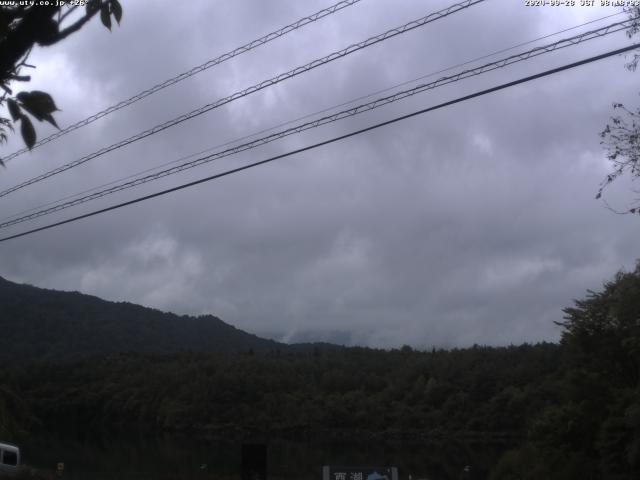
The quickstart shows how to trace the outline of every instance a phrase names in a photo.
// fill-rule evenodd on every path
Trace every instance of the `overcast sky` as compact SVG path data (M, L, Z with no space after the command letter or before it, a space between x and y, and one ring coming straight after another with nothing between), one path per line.
M639 259L637 217L614 215L593 197L610 167L598 136L611 114L614 100L638 106L638 74L624 70L625 57L619 56L410 119L381 129L140 204L0 244L0 275L10 280L58 290L76 290L114 301L128 301L182 314L213 314L246 331L284 341L329 341L383 347L497 345L558 339L562 309ZM491 0L348 56L223 107L1 199L0 216L5 217L407 81L618 11L600 7L526 7L524 0ZM31 63L38 65L29 88L49 91L61 110L55 117L64 127L194 66L330 5L333 0L249 0L188 2L123 0L123 22L110 33L96 20L63 43L33 52ZM450 5L452 0L363 0L357 4L176 85L10 162L0 174L0 188L4 189L198 107L364 39ZM425 93L349 120L345 120L29 223L2 230L2 236L100 208L329 138L488 87L629 44L623 32ZM621 180L606 196L614 207L624 208L633 197L631 181ZM620 15L516 50L531 48L624 18ZM17 135L2 150L6 154L23 146ZM42 123L37 127L40 138L55 130Z

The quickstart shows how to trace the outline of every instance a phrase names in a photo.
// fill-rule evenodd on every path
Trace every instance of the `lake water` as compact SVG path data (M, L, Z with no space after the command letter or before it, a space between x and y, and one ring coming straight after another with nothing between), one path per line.
M64 471L61 478L69 480L157 480L218 479L231 480L240 478L242 442L222 439L205 441L173 436L158 438L121 439L52 437L34 438L22 444L24 463L43 470L54 472L58 463L64 463ZM500 448L488 448L482 444L466 445L461 443L387 442L376 441L350 442L269 439L250 439L248 443L264 443L267 447L267 471L269 479L289 479L320 480L322 465L367 466L397 466L400 480L414 479L453 480L464 478L479 480L487 478L490 470L499 457ZM466 465L471 466L471 475L461 474Z

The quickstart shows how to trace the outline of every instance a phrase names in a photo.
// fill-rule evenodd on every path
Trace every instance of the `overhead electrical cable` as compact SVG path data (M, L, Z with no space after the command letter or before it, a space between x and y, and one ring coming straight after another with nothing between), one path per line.
M287 157L324 146L404 120L488 94L574 68L632 50L640 47L640 43L624 47L578 61L505 83L451 100L440 104L397 117L342 135L262 160L177 186L107 207L16 234L0 238L0 242L3 242L94 216L165 195L177 191L217 179Z
M384 41L458 12L487 0L467 0L453 5L367 39L325 56L259 83L163 123L78 159L23 182L0 192L1 197L85 163L100 156L157 133L231 102L301 74L370 46Z
M601 17L536 38L479 57L397 84L352 99L305 115L243 136L170 161L117 179L73 194L8 215L0 219L1 222L80 196L139 176L189 159L220 148L240 142L277 129L336 109L379 94L388 92L400 87L405 86L441 73L447 72L514 49L527 45L591 24L616 16L626 14L621 11L616 13Z
M5 228L28 221L91 201L171 175L229 156L258 147L282 138L363 113L438 87L482 74L564 48L572 46L626 29L634 19L616 23L564 39L517 54L445 77L429 83L423 84L350 108L248 142L142 177L123 183L47 208L0 223L0 229Z
M36 142L33 149L55 140L73 131L90 124L103 117L139 101L149 96L206 70L270 42L302 27L312 23L357 3L362 0L343 0L333 5L302 18L297 21L230 51L168 79L122 101L58 131ZM23 148L10 154L2 159L5 163L22 154L31 151L27 148Z

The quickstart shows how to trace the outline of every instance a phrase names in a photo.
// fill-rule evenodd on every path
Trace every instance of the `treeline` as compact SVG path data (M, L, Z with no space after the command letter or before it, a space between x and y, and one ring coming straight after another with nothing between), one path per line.
M640 476L640 265L632 272L619 274L598 293L591 292L565 312L561 345L547 343L496 348L476 346L465 349L419 352L407 347L390 351L357 348L326 350L318 347L304 353L272 351L263 354L249 349L242 353L120 354L62 362L3 363L0 369L0 421L5 429L61 431L182 432L192 435L245 435L256 431L274 435L327 435L363 438L374 437L433 440L454 438L501 444L506 452L493 471L494 479L632 479Z
M495 478L546 479L640 479L640 261L633 272L620 272L598 292L589 291L586 298L575 302L575 306L564 310L565 320L559 323L563 328L561 347L563 366L554 375L555 395L551 396L540 412L526 419L527 430L526 443L505 455L495 471Z
M482 433L511 440L520 438L526 433L523 418L527 418L556 395L551 379L562 361L560 347L550 344L503 348L477 347L454 351L416 352L407 347L394 351L354 348L326 353L280 354L255 355L250 352L234 355L184 353L165 356L124 354L65 363L38 362L0 371L0 375L11 390L20 396L33 414L33 428L106 430L159 432L163 431L192 432L207 434L253 431L299 434L329 433L336 434L422 436L433 437Z

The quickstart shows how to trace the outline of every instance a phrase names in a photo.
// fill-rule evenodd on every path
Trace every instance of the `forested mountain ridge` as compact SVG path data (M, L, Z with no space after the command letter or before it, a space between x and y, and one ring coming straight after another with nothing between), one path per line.
M66 292L46 289L10 282L0 276L0 359L58 359L125 352L148 353L173 353L181 351L206 352L245 352L250 350L257 353L288 349L288 345L259 337L236 328L211 315L199 316L181 316L125 302L113 302L77 292Z
M640 261L632 272L620 272L598 292L588 291L586 297L563 310L561 343L499 347L477 346L462 349L418 351L406 346L399 349L331 348L282 349L276 342L262 341L277 346L257 356L258 348L214 352L180 351L152 329L163 328L166 335L180 335L178 321L203 322L198 334L208 342L190 344L210 347L214 342L209 325L221 323L229 339L259 339L227 325L214 317L190 319L127 304L117 304L78 294L44 291L3 281L0 287L1 316L0 325L0 349L20 347L37 354L30 362L0 361L0 435L8 440L45 431L112 431L135 434L160 434L178 432L190 435L220 436L264 434L355 436L360 439L387 438L430 440L460 438L483 444L499 441L502 456L492 469L491 480L579 479L628 480L640 478ZM71 345L75 352L88 351L99 337L103 351L109 352L107 342L125 341L128 333L130 352L69 359L58 355L61 346ZM173 353L140 351L142 338L154 340ZM16 311L31 325L10 333L17 345L6 343L7 327L20 329ZM73 326L87 316L85 323L98 329L82 344L86 327ZM135 314L143 320L121 331L119 322ZM40 342L36 347L29 344L30 334Z

